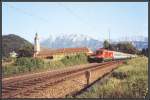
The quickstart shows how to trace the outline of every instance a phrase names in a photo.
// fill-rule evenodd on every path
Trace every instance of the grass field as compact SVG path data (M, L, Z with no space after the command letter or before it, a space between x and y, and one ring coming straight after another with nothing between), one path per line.
M72 55L74 56L64 57L63 59L55 61L50 60L48 61L43 59L28 57L23 57L14 59L13 63L7 64L3 64L2 71L3 78L4 77L8 77L14 75L25 74L30 73L43 71L47 70L62 69L60 68L70 67L74 65L77 65L84 64L88 63L88 60L86 55L81 53L82 54Z
M127 61L125 64L121 65L115 70L114 71L109 79L102 84L98 83L98 82L89 88L84 92L81 94L76 96L75 98L145 98L146 95L148 91L148 58L146 57L139 57Z

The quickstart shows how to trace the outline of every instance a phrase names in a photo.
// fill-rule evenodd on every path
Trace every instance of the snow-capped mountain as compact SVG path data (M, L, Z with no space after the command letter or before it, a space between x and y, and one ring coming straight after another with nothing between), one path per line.
M86 35L82 34L62 34L58 36L55 36L51 35L47 38L49 39L47 39L42 42L41 41L41 45L44 47L51 48L64 48L79 47L87 47L92 49L93 50L97 50L95 49L103 47L103 42L104 40L97 39L91 36ZM112 40L111 39L111 43L115 42L117 43L121 41L129 41L131 42L132 40L133 45L137 48L141 50L143 48L147 48L148 46L148 38L146 37L139 37L135 36L134 38L130 37L129 37L126 39L125 40L120 38L116 40L118 40L120 41ZM122 40L119 40L120 39Z
M140 50L142 50L144 48L148 48L148 41L134 41L132 42L134 46Z
M53 48L62 48L77 47L88 47L92 49L93 50L94 50L103 46L103 42L100 41L90 36L81 34L62 34L60 35L55 37L51 35L50 37L42 42L41 41L41 45L44 47Z
M148 37L146 36L128 36L124 37L120 37L112 40L116 42L123 41L139 41L146 42L147 41L148 43Z
M132 42L133 45L140 50L142 50L144 48L148 48L148 37L140 36L136 36L132 37L127 37L126 41L128 41ZM123 40L123 39L122 38L122 40Z
M127 37L121 37L115 40L112 40L114 44L118 43L119 42L124 42L122 41L126 42L125 41L131 42L134 46L140 50L142 50L144 48L148 48L148 37L144 36L131 36L133 37L129 36Z

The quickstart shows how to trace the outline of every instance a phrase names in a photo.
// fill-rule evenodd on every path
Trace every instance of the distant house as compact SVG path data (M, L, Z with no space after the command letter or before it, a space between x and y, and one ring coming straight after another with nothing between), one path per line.
M92 52L87 48L83 47L84 48L64 48L52 50L47 50L49 49L45 50L47 49L42 50L37 54L33 57L40 58L53 59L57 60L62 58L66 56L77 55L75 54L83 53L88 55L88 54Z
M17 57L17 53L15 51L11 51L13 52L10 52L10 57L15 58Z
M81 53L87 54L88 55L92 53L93 53L90 49L85 47L75 48L65 48L55 49L41 48L40 46L39 39L37 33L36 34L35 38L34 42L35 40L34 49L34 57L38 58L51 59L57 60L61 59L66 56L75 55Z

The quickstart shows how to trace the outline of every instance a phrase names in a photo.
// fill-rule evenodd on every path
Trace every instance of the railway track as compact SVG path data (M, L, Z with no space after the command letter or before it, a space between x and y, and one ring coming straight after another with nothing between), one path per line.
M90 64L89 66L75 69L75 68L67 70L58 71L54 72L50 72L38 74L34 74L30 76L17 78L15 79L7 79L2 80L2 98L15 98L19 95L29 95L33 93L38 93L40 91L45 89L49 86L51 86L56 85L56 84L72 78L82 74L86 74L88 75L90 71L93 71L99 69L99 70L108 67L109 69L110 65L117 65L123 62L124 61L112 61L110 62L98 63ZM88 85L88 82L87 83Z

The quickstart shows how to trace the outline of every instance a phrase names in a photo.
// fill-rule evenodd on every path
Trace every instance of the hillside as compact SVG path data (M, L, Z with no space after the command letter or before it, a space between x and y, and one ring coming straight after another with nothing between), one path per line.
M19 36L12 34L8 34L10 35L3 35L2 38L2 57L8 57L10 52L14 51L13 50L18 53L19 49L25 46L33 47L33 45L29 42L23 38Z

